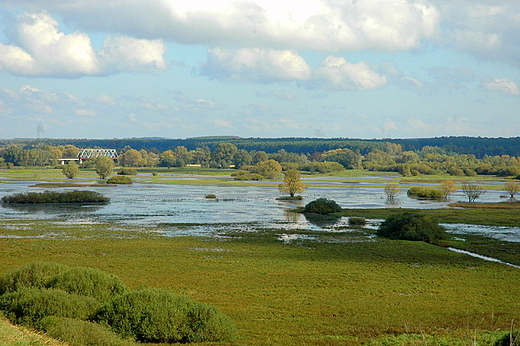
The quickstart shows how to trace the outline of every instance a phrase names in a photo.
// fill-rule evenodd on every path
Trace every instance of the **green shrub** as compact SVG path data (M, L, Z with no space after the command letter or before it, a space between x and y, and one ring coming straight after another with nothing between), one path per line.
M199 303L189 298L161 290L145 289L131 292L116 298L101 308L93 319L102 324L110 326L112 330L125 338L130 337L141 342L171 342L232 341L237 336L236 328L230 318L223 314L216 308Z
M65 342L71 346L125 346L135 345L135 343L123 340L120 336L107 328L99 324L78 319L49 316L44 318L40 322L40 328L44 331L51 337Z
M515 331L517 332L512 332L514 333L509 332L505 334L497 340L494 344L494 346L520 346L520 331Z
M114 176L107 180L107 184L131 184L134 182L129 177L122 175L116 175L118 176Z
M421 187L412 187L407 191L407 195L410 196L421 198L430 199L443 199L444 197L444 192L438 189L433 188Z
M341 207L334 201L324 198L319 198L319 199L312 201L306 205L303 211L304 213L321 214L328 214L342 211Z
M119 175L136 175L138 174L136 169L134 168L122 168L116 173Z
M405 213L396 214L389 217L382 223L377 231L377 235L393 239L409 240L430 242L438 240L446 239L447 235L445 229L436 222L426 216L420 214L416 214L408 212L403 212Z
M82 204L85 203L107 203L110 199L101 195L100 193L93 191L83 191L73 190L75 191L59 192L52 191L20 193L14 195L2 197L2 202L6 203L23 204L33 204L56 203Z
M47 287L51 288L60 289L72 294L76 294L91 297L101 302L105 302L110 300L119 295L129 292L129 288L117 277L97 269L86 267L73 267L66 271L62 272L55 276L48 282Z
M348 221L349 225L354 226L365 226L366 224L366 219L362 217L350 217Z
M208 194L204 196L206 197L204 198L209 199L215 199L217 198L216 194Z
M45 288L53 277L69 269L69 267L67 266L55 263L42 261L25 265L20 268L8 272L0 277L0 295L17 291L23 288Z
M101 305L98 301L92 298L75 294L70 294L62 290L54 289L23 288L15 292L3 294L0 298L0 309L4 310L6 317L14 323L21 324L31 327L39 328L39 323L41 319L47 316L67 317L74 318L86 319L93 315Z

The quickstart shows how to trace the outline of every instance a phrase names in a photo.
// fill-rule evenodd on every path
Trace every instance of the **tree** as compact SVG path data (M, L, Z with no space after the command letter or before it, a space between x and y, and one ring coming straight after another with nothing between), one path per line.
M446 200L450 197L449 196L457 191L457 189L455 185L455 182L451 180L445 180L447 181L443 181L440 185L440 189L443 193L443 199Z
M23 149L17 146L13 145L10 145L4 153L4 158L6 162L11 163L16 166L20 166L23 165L25 158L25 153Z
M282 166L276 161L272 159L269 160L260 162L256 165L254 169L256 171L253 173L257 173L263 176L264 178L269 179L273 179L277 176L282 172Z
M247 150L243 149L239 149L233 158L233 165L234 163L236 169L238 169L244 166L249 165L252 163L252 157Z
M160 155L160 165L164 167L168 167L168 169L176 164L175 163L176 158L174 152L171 150L167 150Z
M136 167L139 166L141 159L142 161L142 156L140 152L138 150L134 149L129 149L119 156L118 160L121 165L124 166Z
M105 179L107 176L111 174L113 170L115 165L113 160L110 158L105 156L101 156L96 159L95 166L96 172L99 176L101 179Z
M67 177L67 178L72 179L78 175L79 173L79 166L73 161L69 161L62 169L63 174Z
M509 201L516 201L516 198L513 196L520 191L520 184L516 182L513 182L509 181L504 183L504 189L510 196Z
M216 163L217 167L224 168L229 168L233 163L233 159L238 150L234 144L230 143L220 143L211 155L212 160Z
M362 159L361 155L347 148L339 149L330 150L322 154L322 159L327 162L337 162L343 165L347 169L357 169L361 167L361 163Z
M483 194L485 193L485 190L484 190L479 186L474 183L468 183L462 185L462 189L463 193L467 196L470 203L473 202Z
M401 189L397 186L399 185L394 183L390 183L385 185L384 191L389 201L393 201L395 197L399 194L400 190Z
M278 187L281 192L288 192L292 198L297 193L301 193L305 190L305 186L301 180L301 174L296 170L292 169L285 172L284 183L278 185Z

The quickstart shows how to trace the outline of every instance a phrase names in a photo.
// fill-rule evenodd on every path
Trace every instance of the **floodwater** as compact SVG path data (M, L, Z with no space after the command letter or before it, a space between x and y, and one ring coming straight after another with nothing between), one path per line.
M221 229L231 227L240 230L268 228L313 230L325 229L330 230L341 229L347 226L348 218L328 220L312 220L299 213L290 213L290 209L302 206L310 201L322 197L334 200L344 208L381 208L385 207L420 208L433 208L446 207L448 203L467 199L459 191L447 202L420 200L407 197L405 187L394 201L388 201L382 187L369 187L359 183L359 187L348 187L356 178L348 177L343 181L336 179L338 186L321 187L313 186L319 182L314 179L306 179L307 190L303 193L304 201L279 201L280 193L274 183L257 186L240 187L176 185L168 184L150 184L138 178L133 185L124 185L110 186L106 185L55 189L60 191L85 189L98 191L112 200L109 204L101 206L61 207L22 206L0 208L0 219L9 220L25 219L34 220L54 220L63 224L89 224L110 222L127 226L142 226L151 227L166 225L175 230L171 235L182 234L212 234ZM4 196L27 191L40 192L46 188L30 187L35 182L29 181L0 183L0 198ZM501 191L487 191L478 201L487 202L500 200ZM519 234L518 230L510 231L506 230L501 233ZM209 194L215 194L218 198L212 199L205 198ZM377 227L377 221L373 221L373 227Z

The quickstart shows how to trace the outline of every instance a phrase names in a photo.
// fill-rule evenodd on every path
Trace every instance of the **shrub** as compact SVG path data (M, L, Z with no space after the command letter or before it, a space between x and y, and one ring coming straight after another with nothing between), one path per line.
M214 341L231 341L235 339L237 334L236 328L230 318L223 314L216 308L199 303L189 298L161 290L145 289L131 292L116 298L99 310L93 320L108 326L124 338L129 337L141 342L191 342Z
M366 225L366 219L362 217L350 217L348 221L349 225L354 226L362 226Z
M0 309L4 310L6 317L14 323L21 324L31 327L39 328L39 323L41 319L47 316L68 317L74 318L87 319L97 311L101 304L96 300L92 298L75 294L70 294L62 290L54 289L24 288L15 292L3 294L0 298Z
M131 184L134 182L129 177L122 175L116 175L118 176L114 176L107 180L107 184Z
M0 278L0 295L17 291L23 288L45 288L53 277L69 269L69 267L64 265L48 262L41 261L25 265L20 268L8 272L1 277Z
M389 217L382 223L377 231L377 235L393 239L409 240L431 242L437 240L445 239L447 236L445 229L436 222L426 216L420 214L416 214L408 212L403 212L405 213L396 214Z
M79 191L76 190L64 192L46 191L38 193L34 192L21 193L9 196L2 197L2 202L6 203L23 204L36 204L67 203L72 204L95 203L107 203L110 199L94 191Z
M117 277L97 269L85 267L73 267L66 271L60 273L56 275L48 282L47 287L56 289L60 289L72 294L76 294L91 297L101 302L105 302L110 300L119 295L129 292L129 288Z
M341 208L335 201L324 198L319 198L319 199L312 201L306 205L303 211L304 213L323 214L328 214L342 211Z
M50 316L43 318L40 322L40 328L44 331L51 337L65 342L71 346L118 346L133 345L135 344L124 340L117 334L105 327L99 324L78 319Z
M497 340L494 344L494 346L520 346L520 331L517 331L513 333L509 332L505 334Z
M204 196L206 197L204 198L211 199L215 199L217 198L216 194L208 194Z
M136 169L134 168L122 168L116 173L119 175L136 175L138 174Z
M407 191L407 195L410 196L414 196L419 198L432 199L443 199L445 195L444 192L438 189L433 188L421 187L412 187Z

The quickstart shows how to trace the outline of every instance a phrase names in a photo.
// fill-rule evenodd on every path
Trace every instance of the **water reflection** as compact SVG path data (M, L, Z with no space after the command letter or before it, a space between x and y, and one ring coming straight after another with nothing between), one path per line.
M305 219L310 223L318 227L319 228L330 228L337 224L340 221L342 217L341 216L327 215L303 214L305 215Z
M16 205L10 204L2 204L2 207L10 209L16 212L29 213L41 213L57 215L58 214L68 214L87 213L91 213L96 211L104 207L104 205L85 205L63 204L64 205L56 204L50 204L46 205L42 204L20 204Z

